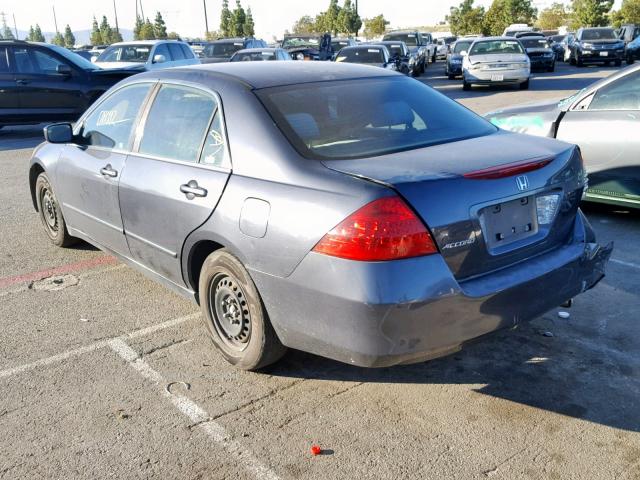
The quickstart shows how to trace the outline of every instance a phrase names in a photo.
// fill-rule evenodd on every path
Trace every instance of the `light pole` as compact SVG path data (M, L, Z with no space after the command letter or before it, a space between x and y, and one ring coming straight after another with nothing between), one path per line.
M209 29L208 28L208 20L207 13L206 0L203 0L204 13L205 25L205 39L208 40Z

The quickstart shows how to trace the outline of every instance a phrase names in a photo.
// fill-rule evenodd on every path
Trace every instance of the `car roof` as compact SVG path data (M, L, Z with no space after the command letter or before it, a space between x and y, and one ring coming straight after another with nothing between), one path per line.
M479 42L490 41L495 41L499 40L510 41L516 41L520 40L514 37L504 36L492 36L490 37L480 37L475 39L474 42L481 43Z
M370 67L352 63L324 62L228 62L212 64L202 64L154 71L140 74L130 78L141 78L145 76L162 80L165 75L173 79L177 73L187 82L191 73L197 73L200 80L208 73L212 78L221 77L257 89L289 85L328 81L352 80L365 78L396 77L397 73L390 70L379 69L373 76Z
M246 37L232 37L228 38L218 39L207 43L219 43L244 42L248 40L252 40L254 38Z
M395 30L393 31L385 32L384 36L386 36L392 34L415 34L420 33L419 31L415 30Z
M114 43L108 46L132 45L154 45L158 43L165 42L180 42L177 40L137 40L133 41L126 41Z
M250 48L238 50L238 51L234 53L246 53L257 52L274 51L282 50L282 48L276 47L265 47L263 48Z

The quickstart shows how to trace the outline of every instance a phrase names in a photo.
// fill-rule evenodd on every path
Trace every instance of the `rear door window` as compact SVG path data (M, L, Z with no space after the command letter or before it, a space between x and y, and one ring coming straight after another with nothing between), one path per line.
M127 86L117 91L101 102L95 110L87 116L83 124L81 132L86 144L96 146L121 150L128 150L132 131L143 103L152 85L146 83Z
M640 110L640 70L630 74L599 89L595 94L589 106L588 110Z
M0 45L0 73L6 73L10 71L9 69L8 58L8 48L6 47L1 47Z
M182 44L179 44L179 45L183 52L185 59L192 59L194 58L194 54L190 47L186 45Z
M154 54L154 61L155 63L155 58L157 55L161 55L165 57L165 61L171 61L172 57L166 44L158 44L156 48Z
M213 97L199 90L188 87L173 85L163 85L154 100L148 115L138 153L151 156L194 163L198 161L213 115L216 111L217 103Z
M172 57L174 61L184 60L185 58L183 51L177 43L169 43L171 44L167 44Z

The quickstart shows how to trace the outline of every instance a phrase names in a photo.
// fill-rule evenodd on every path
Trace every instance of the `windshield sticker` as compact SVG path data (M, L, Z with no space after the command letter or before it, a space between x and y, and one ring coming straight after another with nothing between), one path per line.
M542 117L535 115L530 116L512 116L504 118L498 117L491 117L489 121L499 128L511 131L524 133L523 132L531 133L535 131L537 132L544 133L544 121Z

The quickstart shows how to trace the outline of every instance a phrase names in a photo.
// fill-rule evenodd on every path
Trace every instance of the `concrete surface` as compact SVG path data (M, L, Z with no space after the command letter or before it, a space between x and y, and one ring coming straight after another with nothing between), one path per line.
M585 207L602 242L615 240L616 246L607 276L598 287L577 298L568 320L559 319L556 309L516 330L485 338L455 355L427 363L377 370L355 368L299 352L290 352L279 364L262 374L241 372L226 364L213 348L196 307L86 245L61 250L50 244L30 203L26 168L32 147L41 140L39 128L23 127L0 131L0 458L0 478L118 478L399 479L455 478L460 479L640 479L640 248L640 214L611 207ZM567 95L615 69L611 68L576 68L560 65L556 73L537 75L528 92L496 88L462 92L461 82L445 79L440 61L421 79L480 113L506 105ZM308 450L316 442L327 452L314 458ZM54 276L62 283L37 281Z

